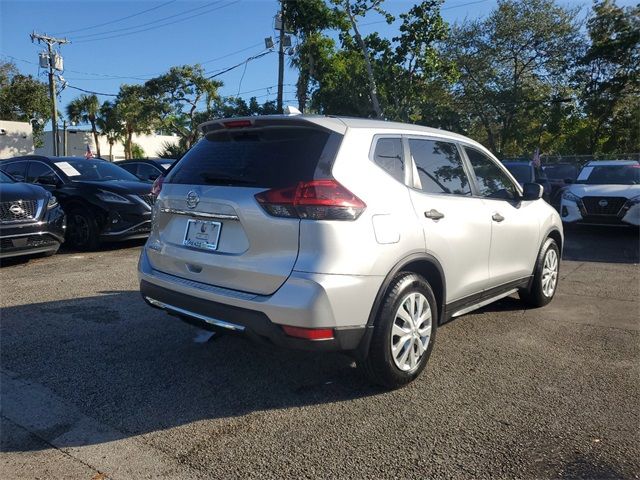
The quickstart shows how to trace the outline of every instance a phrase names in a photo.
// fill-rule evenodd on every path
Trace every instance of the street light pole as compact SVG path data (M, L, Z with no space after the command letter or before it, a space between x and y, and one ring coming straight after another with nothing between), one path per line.
M284 70L284 57L285 23L285 5L284 0L280 0L281 7L280 14L280 21L279 49L278 56L279 54L278 77L277 104L277 109L278 113L283 113L283 92Z

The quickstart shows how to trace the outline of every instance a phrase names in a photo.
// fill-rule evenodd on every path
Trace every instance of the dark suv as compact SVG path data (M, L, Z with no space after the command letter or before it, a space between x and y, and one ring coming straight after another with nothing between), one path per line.
M537 183L543 187L543 199L549 203L551 199L551 193L552 189L551 184L548 179L542 168L533 164L533 162L526 162L508 161L503 163L505 166L521 185L528 183Z
M19 180L40 185L54 194L67 215L68 224L67 241L74 247L84 249L95 249L101 241L115 241L146 237L150 231L151 221L151 207L154 197L150 196L151 185L140 181L138 178L114 164L100 159L86 159L79 157L51 157L35 156L14 157L0 162L0 169Z
M55 197L44 189L37 186L18 182L5 173L0 172L0 258L14 257L29 254L54 255L64 240L65 226L65 217Z

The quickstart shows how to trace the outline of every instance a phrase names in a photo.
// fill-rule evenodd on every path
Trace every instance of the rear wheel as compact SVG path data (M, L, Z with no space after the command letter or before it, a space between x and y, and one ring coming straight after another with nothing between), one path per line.
M69 213L67 219L68 224L67 237L67 242L73 247L82 250L92 250L97 248L99 244L99 239L98 226L94 216L88 210L81 208L74 208Z
M558 246L554 239L548 237L539 253L537 261L532 285L530 289L520 289L519 296L524 302L533 307L541 307L547 305L553 298L557 289L559 277L560 254Z
M386 293L376 319L369 350L360 362L364 371L373 382L388 388L398 388L414 380L424 369L434 345L437 322L437 308L434 295L428 282L420 275L406 272L400 274L393 280Z

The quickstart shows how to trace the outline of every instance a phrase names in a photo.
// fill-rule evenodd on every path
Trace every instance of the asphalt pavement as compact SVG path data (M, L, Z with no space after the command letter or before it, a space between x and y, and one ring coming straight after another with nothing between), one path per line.
M205 343L200 331L144 304L138 293L135 269L141 243L114 245L93 253L64 252L51 258L5 262L0 270L0 366L1 372L0 477L9 479L64 478L94 479L189 478L638 478L640 474L640 275L637 233L584 230L569 231L559 290L553 302L543 309L526 310L514 296L442 326L428 367L416 383L391 393L369 386L348 356L284 351L254 344L237 337L222 337Z

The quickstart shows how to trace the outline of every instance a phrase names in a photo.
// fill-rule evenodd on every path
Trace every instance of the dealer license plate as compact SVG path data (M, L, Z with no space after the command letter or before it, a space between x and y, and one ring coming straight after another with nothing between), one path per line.
M215 250L217 249L221 228L221 223L217 222L191 219L188 220L183 245L195 248L207 250Z

